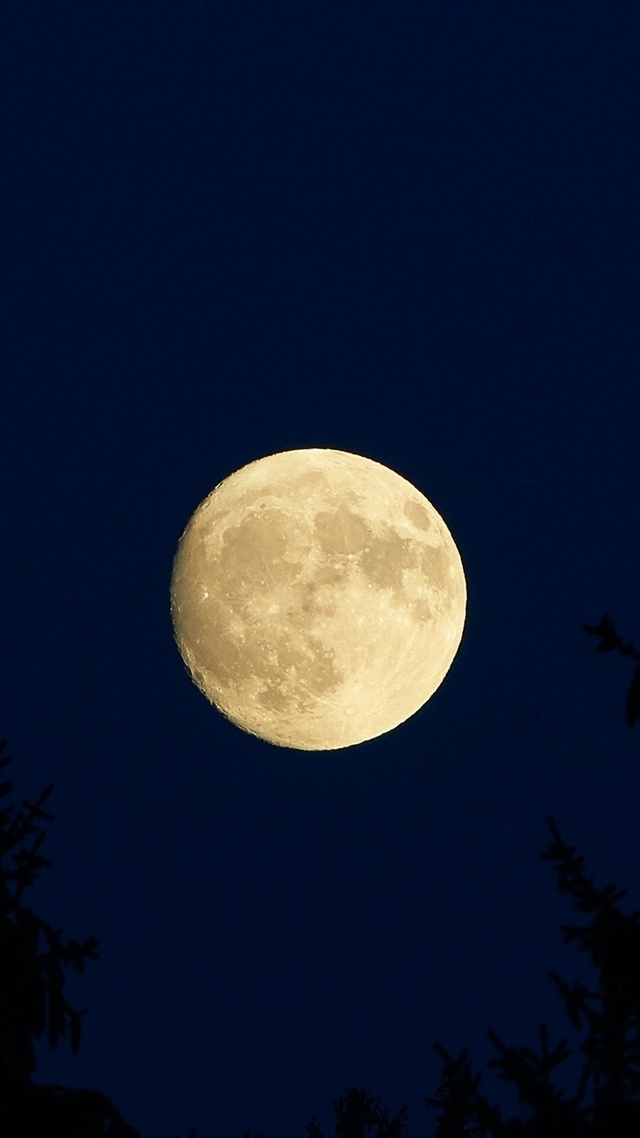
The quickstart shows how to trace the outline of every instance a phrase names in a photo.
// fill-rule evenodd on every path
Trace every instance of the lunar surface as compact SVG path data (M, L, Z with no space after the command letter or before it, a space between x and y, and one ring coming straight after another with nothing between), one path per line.
M223 480L196 509L180 540L173 567L171 605L176 642L191 677L208 699L237 726L276 745L305 750L331 750L360 743L392 730L418 710L440 685L459 647L465 619L466 587L461 558L447 526L430 502L401 475L366 457L331 449L290 450L256 460Z

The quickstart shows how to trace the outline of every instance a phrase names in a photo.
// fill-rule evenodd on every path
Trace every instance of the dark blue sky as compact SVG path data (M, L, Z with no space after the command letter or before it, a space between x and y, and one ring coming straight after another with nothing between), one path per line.
M71 936L98 935L103 956L69 991L88 1012L80 1055L42 1050L39 1080L104 1089L145 1138L167 1138L197 1126L199 1138L238 1138L248 1127L268 1138L299 1138L314 1111L327 1122L329 1103L345 1085L361 1084L394 1108L409 1103L413 1137L433 1133L420 1099L435 1091L439 1070L433 1042L487 1059L486 1027L513 1043L534 1043L544 1017L557 1035L568 1030L546 972L578 969L556 926L570 916L539 853L548 844L547 815L587 856L600 884L613 877L639 902L640 738L624 725L625 661L598 656L579 626L610 611L626 636L639 639L640 10L621 0L382 3L116 3L25 3L1 20L2 101L9 128L3 151L2 507L0 732L10 740L18 794L34 796L51 780L55 815L46 850L56 863L30 895L39 912ZM191 684L172 641L168 591L175 544L195 506L226 474L267 453L307 445L353 450L392 467L420 488L443 515L459 546L468 582L468 619L461 649L443 686L418 714L394 732L358 747L318 755L274 748L233 728Z

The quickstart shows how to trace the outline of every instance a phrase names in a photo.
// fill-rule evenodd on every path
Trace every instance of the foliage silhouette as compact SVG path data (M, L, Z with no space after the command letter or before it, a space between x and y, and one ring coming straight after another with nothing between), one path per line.
M539 856L554 867L558 891L567 894L587 923L561 925L565 943L573 943L589 957L597 977L594 988L549 972L573 1030L583 1034L574 1051L565 1037L551 1045L546 1024L541 1024L538 1048L506 1046L491 1030L487 1034L497 1054L487 1065L517 1092L521 1113L509 1118L481 1091L481 1074L473 1071L466 1048L453 1058L439 1043L434 1046L443 1064L436 1095L423 1100L427 1111L436 1116L435 1138L640 1138L640 910L625 914L619 907L628 892L611 883L599 888L585 871L585 858L564 840L554 819L550 818L550 846ZM44 1035L53 1049L67 1033L74 1053L80 1048L83 1015L66 1000L63 989L69 967L82 974L87 959L99 959L97 938L68 939L23 904L23 895L42 870L53 864L40 853L45 834L41 822L54 819L43 807L53 788L50 784L33 803L23 800L20 811L9 805L0 806L0 1134L9 1138L141 1138L102 1092L34 1084L35 1041ZM407 1138L408 1108L404 1107L393 1117L380 1101L360 1088L347 1088L332 1104L334 1138ZM637 661L626 702L626 722L632 727L640 716L640 652L620 637L607 614L598 625L582 627L599 638L598 652L616 651ZM582 1068L573 1094L557 1082L557 1070L574 1054ZM307 1138L324 1138L315 1116L306 1126ZM0 778L11 761L0 741ZM13 782L0 780L0 801L13 792Z
M442 1062L441 1078L435 1096L423 1100L427 1110L436 1116L435 1138L640 1138L640 910L625 914L618 906L628 892L610 883L599 889L585 870L585 858L565 842L554 819L550 818L550 846L539 856L554 867L558 891L569 895L577 912L590 918L587 923L561 925L565 943L574 943L589 956L598 980L594 988L564 979L554 971L549 972L573 1030L582 1032L581 1042L573 1051L565 1037L551 1046L546 1023L541 1024L538 1048L506 1046L494 1032L487 1033L497 1055L487 1065L516 1090L521 1112L509 1118L481 1092L481 1074L473 1070L466 1048L455 1058L438 1043L434 1047ZM351 1088L334 1103L335 1135L339 1138L404 1138L407 1119L405 1111L394 1121L366 1091ZM614 650L637 661L627 698L626 717L630 727L640 718L640 655L633 644L623 642L608 615L596 626L583 626L585 631L600 637L599 652ZM574 1054L582 1069L573 1094L557 1082L557 1070ZM307 1138L324 1138L315 1119L307 1125Z
M51 1048L56 1048L62 1037L68 1034L72 1052L80 1050L83 1011L77 1011L63 995L67 968L83 973L86 959L100 959L94 935L81 942L73 938L64 941L61 933L23 904L23 894L34 882L41 870L54 864L40 853L45 834L41 822L55 818L43 808L53 788L51 783L32 804L24 799L19 810L7 803L0 806L0 1134L5 1138L140 1138L137 1130L126 1122L112 1102L101 1091L73 1089L57 1085L40 1085L33 1082L36 1060L34 1042L45 1034ZM13 792L13 782L4 776L0 782L0 800ZM0 740L0 772L5 772L11 760Z
M606 613L597 626L582 625L583 631L598 636L600 641L595 650L600 653L615 650L621 654L635 660L636 664L627 694L626 701L626 717L627 723L631 728L640 717L640 654L632 642L625 643L617 632L610 616Z
M340 1097L332 1102L336 1138L406 1138L409 1112L406 1107L402 1108L395 1117L391 1118L387 1109L382 1106L380 1100L357 1088L349 1088L344 1090ZM322 1131L315 1117L306 1126L307 1138L323 1138Z
M555 1086L551 1075L572 1053L565 1038L550 1050L546 1025L541 1026L540 1050L506 1047L492 1031L488 1036L500 1055L488 1064L498 1070L502 1080L515 1086L520 1101L529 1112L529 1118L504 1121L498 1108L491 1107L479 1090L480 1076L472 1076L465 1051L456 1060L438 1047L445 1068L436 1098L425 1100L429 1109L441 1111L436 1138L512 1138L533 1138L556 1135L569 1138L636 1138L640 1133L640 909L625 915L617 905L627 893L610 883L598 890L585 872L585 859L563 840L554 819L549 820L552 842L540 858L554 863L559 891L570 895L578 912L592 915L589 924L561 926L565 943L574 942L589 955L598 977L597 991L575 982L570 984L553 971L549 974L565 1004L568 1019L575 1029L587 1031L579 1049L582 1055L582 1071L577 1092L568 1097L565 1088Z
M509 1118L480 1091L481 1075L472 1070L466 1049L454 1058L439 1043L434 1047L444 1064L436 1096L424 1099L426 1109L437 1114L436 1138L637 1138L640 1134L640 909L625 915L618 906L627 893L610 883L599 889L585 871L585 859L563 840L555 820L550 819L551 842L540 858L553 864L559 891L570 895L578 912L592 917L586 925L561 925L565 943L574 942L590 956L599 983L595 991L550 972L573 1029L585 1031L579 1049L583 1068L574 1094L555 1082L557 1070L573 1053L566 1038L550 1046L547 1024L541 1024L539 1048L506 1046L491 1030L487 1034L498 1055L488 1062L504 1082L516 1088L522 1115ZM336 1138L405 1138L408 1118L405 1107L394 1120L365 1090L349 1089L333 1105ZM307 1126L307 1138L324 1138L315 1117Z

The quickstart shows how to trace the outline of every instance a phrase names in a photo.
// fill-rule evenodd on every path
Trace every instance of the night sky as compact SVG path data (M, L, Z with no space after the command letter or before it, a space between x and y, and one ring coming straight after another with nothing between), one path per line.
M56 862L24 899L70 937L98 936L102 957L67 988L74 1005L88 1008L80 1053L39 1045L38 1081L102 1089L145 1138L170 1138L197 1126L199 1138L239 1138L247 1128L271 1138L301 1138L314 1111L328 1128L330 1102L345 1086L362 1085L394 1109L409 1104L412 1138L434 1132L421 1100L435 1092L441 1067L432 1044L468 1048L479 1067L492 1055L487 1027L510 1043L535 1044L540 1020L549 1021L553 1041L571 1032L547 970L575 977L582 966L557 927L574 915L538 854L548 845L548 816L585 855L597 881L630 886L629 908L640 905L640 734L623 721L628 662L598 654L580 626L610 612L624 636L639 641L640 9L632 0L352 2L74 2L13 5L0 22L2 105L8 128L2 154L4 328L0 343L2 486L0 734L8 739L19 798L55 783L45 853ZM358 452L394 469L424 492L448 523L466 567L469 613L461 648L442 686L422 710L395 731L357 747L317 754L277 748L239 731L206 702L186 673L172 638L168 589L176 544L194 508L225 476L257 457L302 446ZM509 1095L489 1079L486 1091L510 1105Z

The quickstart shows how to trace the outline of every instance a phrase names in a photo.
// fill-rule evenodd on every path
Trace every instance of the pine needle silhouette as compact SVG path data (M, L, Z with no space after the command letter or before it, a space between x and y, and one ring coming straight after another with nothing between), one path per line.
M619 905L628 892L610 883L599 889L585 871L585 858L564 840L553 817L548 822L551 835L549 846L539 857L553 865L558 890L568 896L587 923L561 925L565 943L573 943L589 956L596 976L594 986L568 981L552 970L549 975L564 1004L570 1027L582 1035L573 1050L567 1038L550 1042L547 1024L540 1024L538 1047L506 1045L492 1030L486 1033L497 1055L487 1064L518 1094L519 1114L509 1117L481 1091L482 1075L473 1070L466 1048L455 1057L439 1044L434 1045L443 1065L436 1094L423 1102L436 1121L435 1138L640 1138L640 910L624 914ZM387 1138L387 1134L405 1135L406 1113L393 1120L367 1092L352 1089L334 1104L335 1138ZM584 630L599 637L598 652L615 650L637 661L627 700L627 721L632 727L640 716L640 654L630 642L623 642L608 615L596 627L584 626ZM580 1074L571 1093L559 1080L559 1070L573 1054L578 1060ZM307 1127L308 1138L324 1138L315 1118ZM345 1130L338 1105L343 1112L351 1105L353 1120ZM400 1129L388 1131L390 1122Z
M560 925L564 940L588 955L596 976L593 986L567 980L554 971L548 973L565 1007L568 1023L581 1040L572 1048L567 1037L551 1042L546 1024L540 1024L538 1047L506 1045L492 1030L487 1033L497 1056L487 1064L516 1092L520 1113L510 1118L481 1091L482 1075L474 1071L465 1048L454 1058L439 1044L434 1045L443 1065L436 1094L423 1102L436 1122L435 1138L640 1138L640 909L627 914L619 907L628 892L611 883L598 888L585 870L585 858L564 840L553 817L547 821L552 839L540 857L553 866L558 890L569 897L584 923ZM33 1080L36 1064L34 1041L44 1036L53 1049L67 1035L73 1052L80 1048L83 1016L63 995L67 969L83 972L87 959L99 959L97 938L68 939L24 905L23 896L42 870L53 864L40 853L45 834L42 823L54 817L43 808L53 788L50 784L33 803L23 801L19 810L10 805L0 806L0 1135L9 1138L141 1138L102 1092L38 1085ZM407 1138L408 1112L405 1106L395 1116L367 1091L348 1087L332 1104L334 1138ZM597 652L616 651L636 662L626 702L626 720L631 728L640 717L640 652L621 638L608 614L596 625L582 628L598 638ZM560 1067L573 1055L579 1060L580 1073L572 1092L558 1080ZM10 761L0 741L0 802L13 792L13 781L1 777ZM307 1138L325 1138L315 1116L306 1126Z
M629 727L633 727L640 717L640 654L632 642L624 642L618 633L610 616L606 613L597 626L582 625L584 631L598 637L600 641L595 650L600 653L615 651L636 661L636 666L633 673L626 699L626 720Z
M347 1088L332 1104L335 1138L406 1138L409 1112L406 1107L402 1108L395 1117L390 1117L388 1110L382 1106L380 1100L357 1088ZM315 1116L306 1126L307 1138L323 1138L322 1130Z
M34 1042L45 1033L50 1047L55 1049L63 1036L68 1034L72 1052L80 1048L83 1011L76 1010L63 995L67 969L83 973L86 959L99 959L97 938L91 936L80 942L73 938L64 941L61 933L23 904L23 895L42 870L53 864L39 853L46 833L40 823L55 818L43 808L54 786L48 785L34 802L23 801L19 810L7 803L0 808L0 1133L6 1138L108 1138L139 1138L137 1131L126 1123L113 1104L100 1092L34 1084L32 1077L36 1067ZM0 798L6 798L13 790L12 780L4 779L0 784ZM11 756L3 754L6 744L0 741L0 771L6 771Z
M472 1072L465 1050L455 1059L439 1046L435 1048L444 1062L443 1073L436 1097L425 1100L427 1109L440 1112L435 1138L556 1138L637 1138L640 1133L640 909L625 915L618 906L627 893L610 883L599 890L584 870L585 859L563 840L555 821L550 818L551 843L541 857L554 865L559 891L570 895L578 912L592 916L589 924L561 926L565 943L574 942L590 956L599 984L593 991L581 983L569 983L553 971L549 973L564 1004L571 1027L585 1032L578 1049L583 1061L578 1087L572 1095L555 1082L556 1070L572 1055L567 1038L550 1047L546 1024L540 1026L540 1048L506 1046L493 1031L487 1034L499 1056L489 1062L503 1081L514 1086L526 1116L504 1120L500 1110L489 1103L480 1090L480 1076Z

